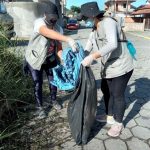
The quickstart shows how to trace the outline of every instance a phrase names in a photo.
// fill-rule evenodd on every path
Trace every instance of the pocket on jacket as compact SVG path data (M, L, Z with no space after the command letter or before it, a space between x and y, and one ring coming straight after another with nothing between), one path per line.
M38 51L32 50L31 49L32 55L33 56L37 58L39 57L38 53L36 52Z

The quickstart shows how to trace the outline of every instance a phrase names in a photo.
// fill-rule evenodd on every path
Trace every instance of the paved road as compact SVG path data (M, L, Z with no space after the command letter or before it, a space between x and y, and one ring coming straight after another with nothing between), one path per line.
M67 118L67 107L69 96L70 95L62 92L58 92L58 99L63 102L64 109L58 111L51 109L47 118L42 120L35 120L34 118L29 121L22 130L22 137L27 143L31 150L94 150L150 150L150 51L149 53L150 42L149 38L144 37L150 37L150 32L130 32L126 34L130 40L134 43L137 50L137 60L138 60L135 64L135 69L133 74L129 82L126 92L126 101L127 107L125 113L124 122L125 128L122 133L118 138L112 138L107 135L108 125L103 125L95 121L94 127L91 134L91 141L86 145L81 147L76 145L71 135ZM104 106L103 97L100 88L100 81L101 83L100 74L100 58L97 63L92 66L93 71L96 79L98 90L98 102L97 113L99 114L104 112ZM83 46L85 46L86 41L91 30L92 29L79 29L81 30L66 33L71 35L75 39L80 40ZM142 34L142 37L138 36ZM49 100L46 101L49 102Z
M95 130L94 128L93 132L97 131L94 137L86 146L82 147L76 146L74 142L72 141L67 142L62 145L64 150L82 150L80 149L89 150L150 150L150 48L149 50L150 44L150 32L128 32L127 37L134 43L137 50L137 62L135 62L135 69L133 74L129 82L126 92L126 100L127 106L124 119L125 128L119 138L112 138L107 135L107 131L109 127L108 125L103 126L99 124L95 125ZM98 87L98 108L97 113L104 113L104 104L100 87L100 76L99 71L100 67L99 60L97 64L92 65L93 72L94 72ZM71 36L76 39L80 39L80 40L84 47L89 33L92 29L83 29L76 32L74 30L73 34L70 33Z

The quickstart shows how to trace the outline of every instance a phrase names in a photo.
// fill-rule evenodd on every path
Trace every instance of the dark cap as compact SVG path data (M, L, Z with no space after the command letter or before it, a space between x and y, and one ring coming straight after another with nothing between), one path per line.
M100 14L104 14L104 11L100 11L98 6L97 2L90 2L86 3L82 5L81 6L81 14L84 16L93 18L99 15Z
M45 15L46 13L46 15L49 20L53 18L58 19L59 18L57 6L53 3L49 1L51 0L41 0L39 1L46 4Z

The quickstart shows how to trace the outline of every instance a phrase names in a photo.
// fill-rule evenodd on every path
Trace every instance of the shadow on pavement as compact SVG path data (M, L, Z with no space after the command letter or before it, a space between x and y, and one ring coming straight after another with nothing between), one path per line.
M126 110L129 109L129 112L125 118L123 122L125 127L129 121L133 119L136 115L138 115L143 105L147 103L150 99L150 93L148 93L148 91L150 87L150 80L147 78L139 78L141 79L136 79L135 82L127 86L126 92L128 99L126 99ZM96 136L101 129L106 125L101 123L100 123L97 121L95 121L95 123L92 129L90 139ZM104 114L105 114L105 106L103 96L99 101L98 99L97 114L97 115ZM97 89L100 89L101 84L101 80L99 78L97 81L96 79ZM132 91L134 92L130 92L133 87L135 87L136 88ZM148 117L144 116L145 119ZM131 109L129 108L130 106L131 108Z
M95 120L93 127L92 127L88 141L89 142L98 134L103 127L104 125L105 127L105 123L101 123Z
M129 112L125 117L124 122L123 120L125 126L131 120L137 115L138 115L143 105L150 101L150 93L148 92L150 88L150 80L147 78L139 78L141 79L136 79L135 82L127 86L126 91L126 111L128 108ZM105 112L105 107L104 100L103 98L100 100L98 100L97 114L104 114ZM101 80L99 78L97 81L96 79L97 89L100 89L101 84ZM129 91L133 90L132 91L132 92ZM136 89L133 89L134 88Z
M125 119L124 120L124 125L126 126L128 122L134 118L140 111L142 106L147 103L150 99L150 95L148 91L149 91L150 87L150 80L147 78L138 78L140 79L136 79L135 82L129 85L128 84L127 90L126 88L128 98L127 102L127 106L126 109L128 108L130 110ZM130 92L132 87L135 87L135 90L132 92ZM129 107L131 107L131 111L130 109Z

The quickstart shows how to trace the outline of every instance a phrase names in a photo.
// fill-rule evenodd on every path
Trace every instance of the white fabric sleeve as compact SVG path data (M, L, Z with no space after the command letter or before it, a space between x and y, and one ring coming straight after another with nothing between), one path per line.
M91 51L93 46L93 42L92 42L94 38L94 32L91 32L87 41L86 45L84 49L85 50L89 52Z
M41 19L37 19L34 23L34 32L40 33L39 32L39 30L41 26L45 25L46 27L46 24L43 19L44 18L39 18Z
M116 22L112 19L110 18L106 18L108 19L105 19L103 23L103 27L105 31L106 37L106 41L107 41L105 45L99 49L99 52L101 56L104 56L109 53L116 49L118 45L117 34L117 26Z

